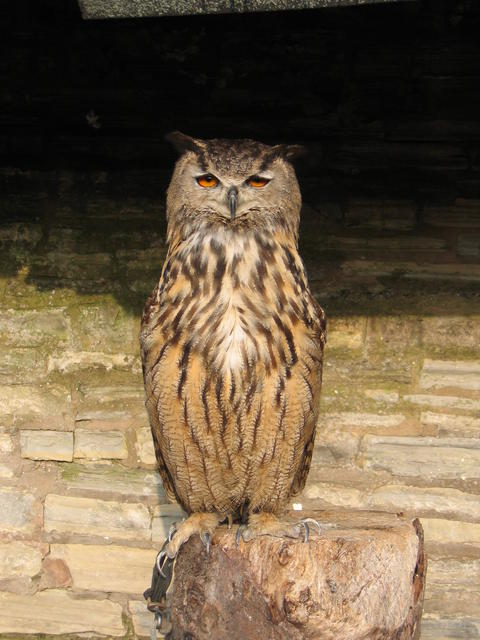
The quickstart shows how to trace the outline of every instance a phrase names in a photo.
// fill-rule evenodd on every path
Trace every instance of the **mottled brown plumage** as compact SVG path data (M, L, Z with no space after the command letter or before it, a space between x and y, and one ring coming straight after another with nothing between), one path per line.
M169 499L177 500L188 514L212 513L212 519L193 530L210 530L224 517L237 518L240 513L278 512L290 497L303 489L310 465L318 414L326 317L308 289L307 277L297 247L301 195L290 160L300 148L291 146L272 147L248 140L196 140L178 133L169 136L180 153L167 195L168 253L158 285L147 302L142 319L141 342L147 405L161 477ZM201 182L215 182L214 186L204 187Z

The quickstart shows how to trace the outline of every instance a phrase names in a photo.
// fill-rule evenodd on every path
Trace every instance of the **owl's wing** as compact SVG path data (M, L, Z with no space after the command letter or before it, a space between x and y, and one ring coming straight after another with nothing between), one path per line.
M147 350L145 344L144 335L150 333L152 318L159 312L159 287L157 286L147 300L143 311L141 323L141 350L142 366L146 396L146 405L150 418L150 423L158 469L166 495L170 501L179 501L174 488L174 484L164 459L156 432L154 426L159 417L155 411L153 418L150 411L151 401L150 393L151 385L151 381L146 368Z
M293 481L290 493L292 497L303 491L310 468L313 452L317 421L318 419L320 394L322 378L322 370L323 352L326 341L326 318L324 310L312 296L311 299L312 323L313 334L312 339L315 350L313 364L310 368L308 379L312 389L312 395L314 403L313 411L306 419L304 428L305 436L305 444L301 462L298 468Z

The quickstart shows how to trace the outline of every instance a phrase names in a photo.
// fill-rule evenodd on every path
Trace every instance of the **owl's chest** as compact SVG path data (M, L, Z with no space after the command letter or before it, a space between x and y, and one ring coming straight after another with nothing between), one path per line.
M302 283L298 281L303 272L296 250L259 236L224 236L216 234L190 243L183 247L168 261L161 280L161 302L156 327L162 331L165 343L173 343L185 354L184 359L194 352L201 355L206 364L218 370L238 370L248 368L255 362L264 362L274 367L281 361L288 363L293 357L293 330L300 314Z

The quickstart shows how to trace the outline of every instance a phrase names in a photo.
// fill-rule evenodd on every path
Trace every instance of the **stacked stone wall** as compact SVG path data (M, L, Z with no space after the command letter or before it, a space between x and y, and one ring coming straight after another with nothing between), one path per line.
M157 472L144 403L137 336L142 303L157 279L165 253L163 204L154 197L117 194L119 175L40 174L17 170L13 178L24 195L31 181L48 181L56 195L28 194L34 210L39 200L48 203L48 221L4 222L0 228L3 243L0 330L0 533L0 632L146 636L148 620L141 594L148 584L152 563L171 522L182 516L177 506L167 504ZM422 517L430 560L423 637L438 639L447 627L474 639L480 620L478 572L480 542L480 326L479 272L476 256L463 254L465 235L472 245L480 232L473 202L466 208L475 215L458 217L453 205L438 224L405 225L393 222L404 204L362 203L367 228L325 218L332 202L304 204L302 248L314 293L327 311L329 320L322 407L312 469L302 500L303 505L410 512ZM123 175L120 182L127 191L151 180L150 175ZM356 203L346 210L347 221L359 209Z

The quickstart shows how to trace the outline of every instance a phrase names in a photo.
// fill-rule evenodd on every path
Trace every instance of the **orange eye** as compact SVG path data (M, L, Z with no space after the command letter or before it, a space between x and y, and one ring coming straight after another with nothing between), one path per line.
M197 178L197 181L200 186L204 188L212 188L218 185L219 181L216 177L210 174L206 174Z
M256 188L260 188L266 186L266 185L270 180L266 178L260 176L255 175L251 177L247 180L247 184L252 187Z

